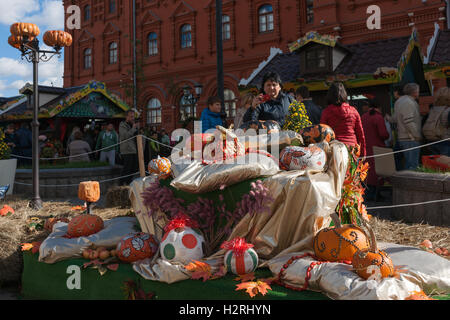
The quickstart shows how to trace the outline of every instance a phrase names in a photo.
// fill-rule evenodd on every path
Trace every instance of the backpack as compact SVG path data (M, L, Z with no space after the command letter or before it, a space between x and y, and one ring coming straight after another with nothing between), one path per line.
M443 125L441 118L444 112L449 111L449 107L434 107L429 111L429 115L422 129L424 137L429 141L436 141L442 139L447 129Z

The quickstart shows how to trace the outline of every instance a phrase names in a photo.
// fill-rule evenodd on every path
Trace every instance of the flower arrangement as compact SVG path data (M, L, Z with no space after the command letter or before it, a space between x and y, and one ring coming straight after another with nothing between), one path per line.
M2 128L0 128L0 160L10 159L8 158L10 158L11 150L11 149L5 141L5 134Z
M47 142L43 147L41 153L41 158L45 158L49 159L50 158L54 158L57 152L57 149L56 149L54 144L50 142Z
M289 113L286 117L284 127L283 125L283 130L290 130L294 131L298 133L304 128L312 125L311 121L310 121L306 111L305 105L302 102L295 101L290 104L289 109Z
M360 153L360 148L358 145L355 147L348 147L349 157L349 165L346 173L346 177L342 189L342 196L340 201L337 206L336 211L340 219L342 224L350 224L361 225L361 219L367 221L369 220L363 198L365 188L364 190L363 182L366 178L369 164L359 159Z

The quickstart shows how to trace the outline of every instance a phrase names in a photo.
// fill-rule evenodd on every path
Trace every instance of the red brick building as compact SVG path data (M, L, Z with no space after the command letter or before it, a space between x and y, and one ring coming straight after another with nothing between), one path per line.
M444 0L381 0L377 1L347 0L223 0L223 33L225 99L228 114L233 115L234 100L238 95L238 84L241 79L248 78L254 69L267 58L272 47L287 51L288 44L303 36L311 30L340 37L342 43L347 44L405 36L409 36L413 27L418 30L424 54L437 22L441 29L446 29L446 4ZM137 108L143 111L143 122L171 130L182 125L184 119L194 116L199 117L207 98L217 92L216 75L215 0L136 0L137 80ZM132 89L133 44L132 0L64 0L64 7L74 4L81 7L81 30L66 30L73 35L73 45L65 50L64 87L70 87L85 84L92 79L105 82L110 90L118 92L131 106L133 102ZM366 9L374 3L381 8L381 30L369 30L365 24L369 15ZM196 109L183 97L183 87L189 86L193 95L198 84L203 88Z

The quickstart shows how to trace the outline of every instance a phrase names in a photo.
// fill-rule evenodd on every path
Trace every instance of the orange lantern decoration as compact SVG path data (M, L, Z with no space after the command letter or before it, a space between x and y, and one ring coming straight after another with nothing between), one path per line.
M22 23L18 22L11 25L10 30L12 35L17 36L25 36L34 38L38 36L40 33L39 27L37 25L30 23Z
M73 238L75 237L88 236L96 233L103 229L104 225L103 220L99 216L88 214L83 214L73 218L68 225L67 235Z
M152 257L158 250L158 243L154 236L146 233L140 232L141 233L131 234L125 237L119 242L117 246L116 251L117 256L121 261L130 263Z
M79 199L83 200L89 203L96 202L99 200L100 196L100 186L98 181L83 181L85 182L80 182L78 191L78 195Z
M365 249L355 252L352 262L353 267L358 275L367 280L373 275L376 277L386 278L387 277L391 277L395 275L395 269L391 259L384 251L378 250L374 233L372 229L367 225L371 238L371 245L370 249Z
M50 31L46 31L44 34L44 38L43 36L44 43L51 47L64 47L71 46L72 42L72 36L68 33L64 31L52 30Z
M363 229L355 225L341 225L339 219L335 213L330 216L332 216L335 226L329 228L325 228L321 230L315 235L313 245L316 257L321 260L336 262L334 261L346 260L351 261L357 251L368 249L370 248L370 244L366 235Z

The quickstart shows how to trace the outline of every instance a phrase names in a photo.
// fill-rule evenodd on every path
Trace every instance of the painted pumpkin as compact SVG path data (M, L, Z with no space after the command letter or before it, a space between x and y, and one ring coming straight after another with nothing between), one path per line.
M7 205L4 205L0 210L0 216L8 216L14 214L14 212L15 212L13 208Z
M68 224L68 228L67 232L68 236L72 237L76 237L87 236L97 233L103 229L104 225L102 218L98 216L89 214L83 214L73 218Z
M328 261L332 261L346 260L351 261L357 251L368 249L370 248L370 243L363 229L354 225L341 225L339 219L334 212L332 216L335 226L333 227L325 228L319 231L314 237L313 246L316 257L321 260Z
M178 262L186 265L195 260L199 260L203 258L205 241L203 236L198 228L198 224L183 215L179 215L172 219L165 228L165 233L161 241L160 250L161 257L166 260L172 262Z
M83 181L85 182L80 182L78 192L78 198L87 202L96 202L99 200L100 196L100 186L98 181Z
M40 31L37 25L30 23L22 23L18 22L11 25L10 30L12 35L16 36L20 36L37 37L40 33Z
M367 226L369 230L370 235L371 239L371 245L370 249L366 249L357 251L353 256L352 265L357 274L361 277L367 280L373 275L376 278L382 277L381 278L391 277L394 276L395 272L394 266L389 256L383 250L378 250L374 233L371 227Z
M139 232L141 233L132 234L128 235L121 239L116 248L116 255L121 261L130 263L152 257L157 252L158 248L158 244L155 238L151 235L147 233Z
M224 263L228 271L230 271L237 275L241 275L250 273L255 271L258 266L258 256L256 252L253 248L253 244L246 243L244 239L239 237L232 240L233 241L224 242L221 246L222 249L227 249L224 258Z
M158 158L157 159L153 159L149 162L148 166L148 170L150 173L154 173L158 175L161 178L166 178L170 176L171 170L171 163L169 159L167 158L158 156Z
M61 222L69 223L70 221L69 219L62 217L64 218L58 218L54 217L56 218L50 218L46 219L44 225L44 229L49 231L52 232L53 228L53 227L56 223Z
M43 38L45 44L51 47L66 47L71 45L72 43L72 36L68 33L64 31L56 30L45 31Z
M323 141L329 142L335 139L335 134L333 130L330 126L323 124L317 124L319 125L315 125L307 127L301 130L300 134L302 135L305 145L313 144L315 143L319 143Z
M327 160L325 151L317 146L312 145L308 147L289 146L283 149L280 154L280 162L283 167L288 170L310 170L323 171Z

